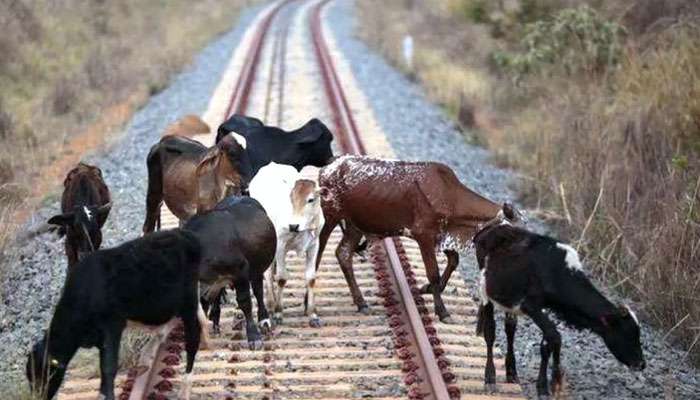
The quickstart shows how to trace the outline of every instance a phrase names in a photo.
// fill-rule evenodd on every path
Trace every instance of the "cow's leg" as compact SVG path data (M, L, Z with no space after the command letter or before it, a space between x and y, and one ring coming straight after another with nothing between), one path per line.
M318 251L318 241L314 241L313 244L306 249L306 260L305 277L306 287L305 310L305 315L309 316L309 324L313 327L321 327L321 321L316 312L314 287L316 282L316 259Z
M443 273L440 278L440 292L444 291L451 276L454 271L457 267L459 263L459 257L458 253L454 250L445 250L444 253L447 258L447 265ZM432 293L432 288L430 284L426 284L421 287L421 294Z
M78 261L78 254L77 247L68 242L69 241L68 237L66 237L64 245L69 267L75 265Z
M278 238L275 260L276 266L275 272L273 278L275 305L273 312L273 318L276 325L282 324L283 318L283 294L288 278L288 273L286 267L286 241Z
M235 283L236 298L239 308L243 311L246 322L246 335L250 350L258 350L262 348L262 337L252 316L252 303L250 293L250 283L247 278L248 274L247 272L237 279Z
M265 304L264 297L263 284L264 286L263 278L264 280L263 274L255 274L255 276L251 279L251 283L254 295L256 299L258 311L258 325L260 326L261 332L265 334L269 333L272 327L268 311Z
M204 316L201 307L199 305L192 307L186 307L183 311L181 317L183 322L185 337L186 363L185 375L183 376L181 385L182 385L178 398L181 399L189 400L192 385L191 380L191 375L196 354L200 346L200 340L207 340L202 337L202 332L206 332L206 328L201 325ZM206 323L206 317L203 322ZM217 296L217 301L219 300Z
M560 389L562 381L562 375L559 363L559 358L561 343L561 337L555 325L543 311L538 306L525 303L521 306L524 313L529 316L532 320L542 331L543 335L543 339L540 346L541 360L537 384L537 388L538 396L548 396L550 392L547 380L547 368L550 354L554 355L551 386L554 391Z
M216 295L211 305L211 310L209 314L209 318L212 322L213 326L213 332L220 333L220 325L221 307L223 299L225 295L226 287L220 289L220 290Z
M199 334L198 344L202 350L210 349L210 339L207 324L208 326L206 315L203 310L201 304L198 304L196 311L197 324L200 330L200 336Z
M321 262L323 253L330 235L339 222L338 220L332 220L327 216L325 216L326 219L323 227L319 235L319 246L318 248L315 269L318 270Z
M435 312L441 321L445 323L451 323L451 319L445 307L441 297L440 282L440 277L439 270L435 253L435 241L433 237L429 236L415 238L418 243L420 248L423 261L426 269L426 273L433 296L435 308Z
M114 400L114 382L118 368L119 352L121 336L125 323L113 322L103 329L103 341L99 349L101 382L100 385L100 393L103 398L107 400Z
M354 274L352 262L353 253L363 235L358 229L351 224L347 224L347 227L339 244L336 250L336 256L339 262L340 266L350 290L354 303L362 314L369 314L369 309L357 284Z
M495 340L495 326L494 309L493 304L490 302L482 306L481 312L479 315L481 325L482 323L484 337L487 349L487 359L485 369L484 382L487 391L492 392L496 389L496 373L493 358L493 347Z
M517 327L517 316L510 313L506 313L505 318L505 329L507 340L507 352L505 361L506 373L506 381L509 383L519 383L517 372L516 362L514 352L514 338Z

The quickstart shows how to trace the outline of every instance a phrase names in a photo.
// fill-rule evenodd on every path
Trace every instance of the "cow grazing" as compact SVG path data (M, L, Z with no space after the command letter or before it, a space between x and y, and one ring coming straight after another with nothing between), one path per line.
M163 201L182 223L197 213L212 209L220 200L229 195L239 195L245 191L251 176L250 162L244 147L230 135L211 148L207 148L199 142L180 136L165 136L151 148L147 159L148 173L148 189L146 205L146 217L143 228L144 234L154 231L160 219L160 206Z
M210 133L210 127L199 117L195 115L186 115L168 126L163 135L164 136L170 135L191 137L197 135Z
M58 234L66 236L65 243L65 249L69 267L74 265L85 255L100 248L102 240L101 229L107 219L111 206L109 190L103 179L101 170L97 167L90 165L81 162L68 173L64 181L64 189L61 201L61 214L53 216L48 220L48 224L59 226Z
M310 318L310 326L319 327L321 322L316 313L314 290L316 278L316 262L319 244L319 235L324 223L319 192L317 184L318 171L317 167L307 166L300 173L293 167L272 162L261 169L250 183L250 195L261 203L274 225L277 237L277 246L274 266L268 274L268 280L274 305L274 317L277 323L281 323L283 310L283 290L289 278L285 259L288 251L293 250L299 255L305 257L305 280L307 291L305 312Z
M247 144L246 150L250 157L253 177L264 166L272 162L293 166L299 171L305 166L309 165L319 167L327 165L333 158L331 147L333 136L329 129L318 119L312 119L299 129L287 132L279 128L268 126L259 126L254 122L248 122L247 126L235 130L236 126L243 126L242 121L251 120L260 121L246 117L234 115L226 122L220 126L216 138L217 142L228 136L242 137Z
M175 322L174 317L182 318L184 326L187 358L185 383L187 383L200 342L202 325L205 321L203 313L198 313L198 267L201 256L201 246L194 234L176 229L157 233L125 243L115 248L96 251L69 269L64 288L55 310L48 330L40 341L35 344L28 358L26 369L27 377L33 390L41 393L42 399L52 399L60 386L69 363L79 347L96 347L100 350L101 399L114 400L114 380L117 373L121 335L128 322L154 327ZM189 386L185 384L180 398L188 398Z
M225 199L213 209L190 219L185 225L185 229L192 231L199 237L203 247L203 256L199 276L200 280L207 288L202 295L204 305L211 304L215 332L219 332L220 302L221 292L228 286L234 285L237 303L245 315L247 340L251 349L260 349L262 345L261 335L252 317L252 305L250 293L251 284L257 301L259 326L265 331L271 328L268 312L264 304L263 285L264 274L274 259L276 244L275 228L262 207L256 200L249 197L237 197L233 196Z
M345 219L347 226L335 253L347 280L355 303L361 312L367 312L368 308L354 278L352 267L352 255L363 234L379 237L396 236L400 235L412 238L418 242L429 282L421 291L433 294L436 313L442 321L449 322L449 315L440 296L458 263L458 251L465 248L480 225L495 218L515 220L517 212L508 204L501 206L479 195L461 184L452 170L443 164L431 162L413 162L385 160L356 156L342 156L321 170L319 179L322 198L322 207L326 222L319 239L321 255L333 228ZM441 278L435 252L437 248L447 255L448 264Z
M634 370L642 370L645 366L640 340L640 326L635 314L626 306L615 306L599 292L584 274L576 250L549 237L532 233L506 223L489 225L475 236L474 242L481 275L480 288L482 303L479 313L478 332L484 335L487 346L487 362L485 372L485 382L488 388L495 384L495 370L492 353L495 336L494 305L510 314L506 320L507 347L506 366L508 382L518 382L513 349L513 342L517 321L515 314L526 314L543 331L543 339L540 346L541 359L537 388L539 396L548 396L547 371L549 356L552 355L552 391L556 393L562 382L560 363L561 338L554 323L542 309L549 309L565 322L579 329L588 329L601 337L608 348L619 361Z

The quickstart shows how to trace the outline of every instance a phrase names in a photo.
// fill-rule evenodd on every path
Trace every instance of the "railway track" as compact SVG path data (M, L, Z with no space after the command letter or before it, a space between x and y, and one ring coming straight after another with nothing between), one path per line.
M456 323L443 325L432 317L432 297L418 294L418 288L427 281L417 245L409 240L393 238L372 242L367 260L355 259L355 273L360 287L370 307L369 315L358 314L333 251L341 238L338 230L332 235L322 259L317 281L317 304L323 324L322 328L312 328L303 314L303 260L289 257L288 267L291 277L286 290L284 321L267 336L262 351L249 351L242 328L243 320L234 303L225 305L222 311L222 335L212 337L212 348L198 352L193 377L193 399L307 399L311 398L334 399L363 397L381 399L519 398L521 389L517 385L500 383L495 394L483 392L483 370L485 355L483 340L474 336L476 306L461 279L453 278L443 297ZM248 113L278 125L285 124L284 111L294 101L293 94L285 93L286 82L298 78L285 73L290 24L303 17L319 82L341 152L367 155L370 151L361 136L327 41L321 15L329 1L284 0L270 6L262 12L240 45L231 66L238 74L225 76L205 118L214 127L232 113ZM139 365L118 377L119 400L176 399L180 388L182 332L176 327L163 343L152 343L144 349ZM99 377L70 369L68 380L58 398L66 400L94 399L97 395ZM162 222L164 227L177 226L177 221L164 206ZM213 143L213 135L197 138L206 144ZM497 359L497 369L502 372L502 362Z

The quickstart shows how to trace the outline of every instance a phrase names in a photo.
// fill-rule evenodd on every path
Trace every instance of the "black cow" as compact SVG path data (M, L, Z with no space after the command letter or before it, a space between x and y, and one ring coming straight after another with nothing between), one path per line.
M200 281L206 288L202 294L202 303L205 308L212 304L212 316L215 332L219 332L220 304L221 296L227 286L234 285L238 305L245 315L247 340L251 349L260 349L262 345L261 335L252 317L252 305L250 293L251 284L257 301L258 311L258 319L261 329L268 330L271 326L269 315L264 303L263 288L264 273L269 267L274 259L276 247L276 235L274 227L262 206L255 200L249 197L240 197L232 196L221 201L214 209L192 217L186 224L184 228L195 233L203 245L203 257L199 275Z
M59 226L58 232L60 236L66 235L65 249L69 267L75 264L85 255L100 248L102 240L101 228L105 223L111 208L110 193L103 179L101 170L97 167L83 163L80 163L68 173L64 181L64 190L62 195L61 206L62 214L54 216L48 220L48 224Z
M200 342L200 318L205 324L203 312L198 315L198 271L202 250L199 242L194 234L176 229L154 233L110 249L96 251L69 269L64 288L56 308L48 330L29 355L26 368L27 377L34 391L41 394L43 399L52 399L60 386L69 363L79 347L97 347L100 351L101 396L108 400L114 400L114 380L117 373L120 341L128 320L147 326L162 326L177 317L183 319L187 357L186 371L189 377ZM185 383L183 390L187 399L189 389Z
M507 312L505 325L507 337L506 378L508 382L518 382L513 349L513 341L517 323L516 314L526 314L543 331L543 339L540 346L541 360L537 385L538 395L546 396L550 393L547 381L547 368L549 356L553 356L551 390L556 393L562 382L560 359L561 338L554 323L542 309L550 309L562 320L578 329L588 329L602 338L607 347L618 360L633 370L642 370L645 366L640 340L640 325L634 313L626 306L616 306L601 294L584 274L576 250L547 236L535 234L507 223L489 225L475 236L474 240L481 276L480 288L482 299L477 326L477 332L484 335L487 346L487 362L485 372L485 384L489 387L495 386L495 367L493 362L492 349L495 337L494 305Z
M226 135L232 132L245 138L247 151L249 155L253 170L252 177L256 174L259 169L272 162L294 166L297 170L301 170L304 166L310 165L320 167L327 165L333 158L331 147L333 136L329 129L319 120L314 118L297 130L288 132L273 126L262 126L258 119L237 115L235 115L219 127L216 140L218 142Z
M238 114L234 114L217 128L217 134L215 142L218 143L222 137L231 132L234 132L246 137L251 130L255 128L264 127L264 123L260 120L256 118Z

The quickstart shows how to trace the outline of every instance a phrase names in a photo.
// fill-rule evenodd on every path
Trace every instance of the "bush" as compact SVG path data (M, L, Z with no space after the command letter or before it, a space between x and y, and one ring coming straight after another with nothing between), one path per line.
M616 23L607 21L588 5L573 9L563 9L551 19L542 20L526 25L525 34L521 42L522 52L513 54L505 52L495 53L494 58L497 64L515 73L519 78L526 74L542 72L551 75L560 71L569 76L583 72L590 75L603 72L607 67L618 64L621 54L621 36L625 30Z

